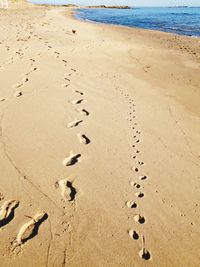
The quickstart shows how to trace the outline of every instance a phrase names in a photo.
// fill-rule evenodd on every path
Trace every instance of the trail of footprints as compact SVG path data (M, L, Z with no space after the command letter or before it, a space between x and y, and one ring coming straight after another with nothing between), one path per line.
M34 68L31 68L28 72L23 75L26 76L22 78L21 82L18 83L13 85L13 87L12 85L13 89L17 89L13 95L13 96L17 98L22 96L23 95L23 91L19 89L21 89L21 87L23 87L29 80L29 75L33 72L37 70L37 67L32 67ZM0 102L3 102L7 100L7 98L3 98L5 97L1 98L0 97Z
M55 183L55 188L59 189L62 202L63 200L63 214L61 220L61 230L63 234L68 233L66 237L65 250L63 254L64 260L62 261L66 262L66 258L68 247L70 244L71 234L71 230L73 223L73 214L76 208L76 204L77 190L73 184L74 181L72 181L68 178L62 178ZM89 116L89 112L84 108L80 106L86 103L83 97L84 93L74 89L73 93L81 97L82 98L77 98L69 101L70 105L74 108L74 112L78 112L79 113L78 117L71 121L67 122L66 128L77 136L77 141L81 144L86 145L90 143L90 139L83 133L79 131L77 132L80 128L86 117ZM72 152L71 150L67 156L62 161L62 165L73 170L73 166L78 164L83 156L79 153ZM70 77L71 73L64 75L64 80L70 82L70 79L65 77ZM64 84L63 88L67 87L71 84ZM77 70L71 69L72 72Z
M48 214L43 211L38 213L37 213L32 217L28 216L27 222L21 225L21 226L16 234L14 239L11 243L11 250L16 256L22 251L23 245L37 235L41 224L48 218ZM17 200L9 200L4 201L4 194L0 193L0 200L5 202L0 206L0 232L4 230L14 220L17 209L21 203ZM70 129L78 127L84 120L88 115L89 117L89 112L84 108L80 106L86 102L83 98L84 93L78 90L73 91L77 95L77 99L72 100L71 104L76 107L75 111L79 113L80 119L76 119L72 121L67 124L67 128ZM65 202L70 202L74 203L76 197L77 191L72 182L67 179L61 179L55 183L55 187L59 188L62 199ZM25 74L21 81L11 86L16 90L13 96L17 98L23 95L22 87L29 82L30 77L31 73L37 70L37 67L35 67L35 59L30 59L32 68ZM68 167L77 164L80 160L82 154L74 153L71 151L67 157L62 162L65 167ZM77 141L81 144L86 145L90 143L90 139L83 133L79 132L75 135L77 135ZM77 71L71 68L71 73L64 74L64 82L60 87L67 88L70 84L70 76ZM54 51L54 55L66 68L67 64L67 60L61 59L61 55L58 51ZM65 221L67 217L64 217L65 211L61 223L65 229L69 226L69 222ZM24 55L23 51L20 49L16 52L16 56L22 58ZM14 57L11 57L7 64L14 64ZM48 45L48 50L52 50L52 46L47 43L46 41L45 45ZM7 100L6 98L1 98L0 101L3 102ZM10 46L6 47L7 51L10 51ZM0 70L5 68L0 66ZM37 38L37 35L32 36ZM23 39L18 41L24 41Z
M39 228L42 223L48 218L47 212L39 212L34 217L26 216L30 219L21 226L13 241L11 243L11 251L17 256L22 250L23 245L38 234ZM16 210L20 203L18 200L6 200L0 208L0 231L4 229L10 223L14 220ZM65 202L74 202L76 197L77 191L72 182L67 179L61 179L55 183L55 187L59 188L62 199ZM76 119L68 123L67 126L68 129L75 128L83 122L83 117L89 116L89 112L84 108L80 106L86 102L83 98L78 98L71 101L71 104L76 107L75 111L79 113L82 119ZM29 75L33 72L37 70L37 67L32 67L28 72L24 74L24 78L18 83L13 85L13 89L17 89L18 90L14 93L14 97L20 97L23 93L21 89L25 83L29 82ZM71 151L67 157L62 162L64 166L68 167L77 164L80 160L82 154L74 153ZM86 145L90 143L90 139L83 133L77 132L77 140L81 144ZM71 73L64 75L64 81L68 83L61 84L64 89L69 86L70 77L76 70L71 68ZM64 228L69 227L70 222L67 222L64 209L63 212L62 224ZM85 94L77 89L73 92L78 96L82 97ZM60 59L60 53L55 51L56 58ZM0 192L0 201L3 201L4 195ZM61 60L65 67L67 63L66 60ZM6 98L1 98L0 101L6 101ZM33 58L31 61L31 66L35 61Z
M29 219L26 223L22 224L19 230L14 239L11 243L11 251L14 255L18 255L22 251L23 245L38 234L39 228L40 226L48 217L47 213L42 211L42 212L36 214L33 217L29 216L25 216L29 218ZM0 232L4 230L14 219L16 210L20 203L18 200L6 200L0 207ZM56 183L56 187L60 187L61 196L64 201L74 201L77 192L74 187L72 182L66 179L62 179ZM32 67L28 72L24 74L24 78L18 83L13 85L13 88L18 90L14 93L14 97L20 97L24 93L20 90L23 85L29 81L29 75L33 72L37 70L37 67ZM70 152L69 156L63 160L63 166L70 166L75 164L78 162L81 155ZM78 133L77 137L80 143L85 144L89 144L90 142L89 138L86 135ZM89 112L84 109L78 108L77 110L81 116L88 116ZM76 121L69 123L69 128L77 127L82 120ZM72 102L73 105L79 105L85 101L82 99L77 99ZM0 191L0 201L4 201L4 196ZM82 96L84 94L81 92L76 90L75 93ZM0 101L6 101L6 98L1 98ZM64 79L70 81L65 75ZM72 72L76 72L77 70L71 69ZM33 59L32 62L36 62ZM65 65L67 64L63 61Z
M29 217L29 221L23 224L16 235L15 239L11 242L11 251L16 255L18 255L22 250L23 245L28 241L38 234L39 228L42 222L47 219L48 216L46 212L40 212L42 213L38 213L33 217L27 216L25 217ZM15 214L15 212L18 207L20 203L18 200L7 200L1 205L0 210L0 231L3 231L8 225L10 223L14 220ZM19 89L14 93L14 97L19 97L23 94L21 90L19 90L23 85L29 81L29 75L33 72L37 70L37 68L36 67L32 67L28 72L24 74L25 77L18 83L14 85L13 86L14 89ZM1 202L4 198L4 197L2 193L0 193L0 200ZM5 101L8 99L4 98L1 98L0 101Z
M63 163L64 166L69 166L74 165L80 161L81 156L82 155L78 153L74 153L71 151L69 155L65 158L64 158L62 163ZM67 123L67 128L70 129L78 127L84 121L83 118L79 118L81 119L76 119ZM90 139L84 134L79 132L77 135L77 138L80 143L86 145L90 143ZM85 99L81 98L80 98L70 101L70 103L74 106L80 106L80 105L85 103ZM76 110L81 116L89 116L89 112L84 108L77 108ZM80 91L76 90L74 90L74 93L79 95L83 97L84 93ZM71 72L70 74L65 74L64 76L64 80L66 80L66 76L67 77L71 76ZM69 81L71 80L67 78L68 82ZM70 69L74 71L76 70L72 69Z
M146 174L142 174L142 167L145 163L141 160L137 159L140 152L139 145L141 141L139 137L141 133L137 126L136 117L135 112L136 114L134 100L130 98L128 94L125 94L121 89L120 93L123 94L126 99L128 99L129 107L129 120L132 133L133 132L132 136L133 142L131 145L131 153L130 157L132 158L136 165L131 169L134 174L134 177L138 175L138 180L130 180L130 186L134 189L135 193L135 197L133 199L126 201L126 207L136 212L132 219L135 223L135 227L127 231L131 239L140 242L141 249L138 253L140 258L146 261L152 260L152 256L150 251L146 249L145 237L142 233L142 231L137 231L137 225L139 225L139 228L142 229L143 225L147 223L147 219L144 215L137 212L140 203L140 209L142 203L145 198L145 192L143 191L145 182L148 178ZM141 186L140 181L142 184Z
M23 245L27 243L31 239L37 235L39 230L40 225L48 218L47 212L41 212L36 214L32 217L28 216L25 216L29 218L25 223L21 225L14 239L11 243L11 251L17 256L22 250ZM84 93L78 90L73 90L77 97L71 101L71 105L74 107L74 111L77 112L79 119L75 119L67 124L67 129L74 131L79 128L84 121L90 114L88 110L81 105L85 104ZM15 214L20 203L18 200L6 200L0 208L0 231L4 229L10 223L14 220ZM63 203L72 203L73 207L76 199L77 191L73 184L73 182L66 178L67 179L62 179L56 182L55 186L60 192ZM34 67L35 63L35 59L30 59L32 68L28 72L24 74L23 79L11 87L16 90L13 96L17 98L21 97L24 94L22 89L25 84L28 83L30 78L29 75L33 72L37 70L37 67ZM71 151L63 160L62 163L65 167L69 167L77 164L80 160L82 155L79 153L75 153ZM69 218L73 217L73 214L70 214L70 207L65 204L63 208L63 216L61 224L63 227L63 232L67 230L71 222ZM76 134L78 142L82 145L87 145L92 141L86 136L87 135L79 130ZM76 72L76 70L71 68L71 72L64 75L63 80L61 87L65 89L70 85L70 78L72 74ZM61 58L61 54L57 51L54 51L53 56L60 61L66 68L67 64L67 60ZM24 55L23 51L20 49L16 52L16 56L22 58ZM52 51L53 47L46 42L44 44L48 46L48 50ZM9 60L8 64L14 64L14 56ZM4 201L4 196L0 192L0 201ZM6 98L1 98L0 101L6 101ZM10 47L6 48L9 52ZM65 210L67 207L67 213Z

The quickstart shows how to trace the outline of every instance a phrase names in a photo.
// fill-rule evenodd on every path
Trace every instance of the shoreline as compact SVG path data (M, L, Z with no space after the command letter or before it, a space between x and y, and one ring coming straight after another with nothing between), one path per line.
M27 4L14 4L10 10L0 11L0 59L0 77L2 85L0 89L0 171L1 178L0 191L0 261L2 266L29 267L36 266L67 267L133 267L199 266L198 250L200 243L198 236L200 225L199 219L200 199L199 191L200 127L200 55L199 40L173 35L169 33L131 28L123 26L91 23L73 18L74 9L59 7L47 7Z
M134 26L128 26L120 24L116 24L100 22L87 19L81 18L79 18L75 13L78 11L74 11L74 17L74 18L78 20L96 24L101 24L113 26L117 26L122 27L135 29L148 31L155 32L170 34L174 36L177 36L189 38L200 39L200 36L193 36L182 34L177 33L173 32L163 31L161 30L147 29ZM44 4L40 4L32 3L33 5L40 6L53 7L51 8L59 7L76 10L81 9L100 9L98 8L91 8L79 6L80 7L76 6L73 7L65 5L56 5ZM200 6L198 7L193 7L196 8L200 8ZM141 7L137 7L135 8L139 8ZM159 8L161 7L156 7ZM167 7L162 7L165 8Z
M175 38L181 39L182 41L189 42L190 42L191 39L193 43L195 46L195 50L192 52L198 54L197 60L200 59L200 49L199 45L200 37L196 37L184 35L180 35L176 33L167 32L158 30L147 29L136 27L131 27L124 25L114 24L98 22L80 18L77 16L76 15L76 9L78 8L73 8L70 17L75 20L79 21L83 23L96 25L108 27L115 29L119 29L123 30L123 29L127 32L140 34L140 33L145 35L148 36L148 34L155 39L158 38L159 40L160 36L162 36L167 38L168 37L172 39ZM190 55L191 53L190 52L186 50Z
M164 33L171 34L176 36L187 37L191 38L200 39L200 36L196 36L184 34L180 34L175 32L172 32L161 30L158 29L158 30L147 28L149 29L134 26L133 24L133 26L129 26L120 24L108 23L104 22L100 22L91 20L78 17L79 16L75 14L77 12L79 11L75 11L75 13L74 12L74 17L79 20L97 24L102 24L114 26L118 26L130 28L142 30L149 31ZM82 9L87 9L87 7L79 7L75 8L75 10Z

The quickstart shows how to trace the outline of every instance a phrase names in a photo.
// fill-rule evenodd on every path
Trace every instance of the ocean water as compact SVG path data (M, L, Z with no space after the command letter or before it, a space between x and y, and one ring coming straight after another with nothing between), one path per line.
M101 23L107 23L112 24L123 25L131 27L136 27L140 28L156 30L190 36L200 37L200 7L159 7L149 8L140 7L142 8L120 9L78 9L75 16L80 19L88 20Z

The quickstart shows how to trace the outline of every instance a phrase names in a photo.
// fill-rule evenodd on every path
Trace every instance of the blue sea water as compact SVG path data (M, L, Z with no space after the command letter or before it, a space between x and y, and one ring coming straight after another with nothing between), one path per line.
M200 37L200 7L155 7L149 8L140 7L142 8L120 9L78 9L76 15L77 18L101 23L105 23L114 24L147 29L158 30L166 32L176 33L176 34Z

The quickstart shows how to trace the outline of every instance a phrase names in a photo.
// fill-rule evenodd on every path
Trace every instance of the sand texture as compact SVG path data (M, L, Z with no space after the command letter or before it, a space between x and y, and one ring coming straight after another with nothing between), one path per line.
M72 15L72 10L61 7L47 7L15 2L8 10L0 10L0 267L65 267L198 267L200 262L200 63L200 39L178 36L171 34L116 26L92 24L76 20Z

